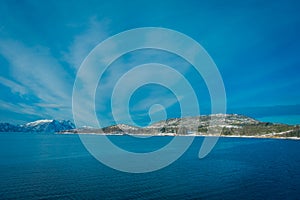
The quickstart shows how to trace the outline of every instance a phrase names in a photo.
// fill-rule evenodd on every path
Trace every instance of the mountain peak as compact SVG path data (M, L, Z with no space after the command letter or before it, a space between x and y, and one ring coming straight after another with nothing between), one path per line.
M30 122L24 125L27 126L35 126L39 124L50 123L54 121L55 120L43 119L42 120L38 120L31 122Z

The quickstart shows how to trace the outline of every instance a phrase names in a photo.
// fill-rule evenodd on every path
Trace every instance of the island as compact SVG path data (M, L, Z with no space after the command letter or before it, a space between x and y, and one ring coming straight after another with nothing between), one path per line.
M212 136L235 137L245 137L268 138L279 138L300 139L300 125L291 125L278 123L262 122L253 118L237 114L216 114L212 115L204 115L195 117L173 118L157 122L145 127L140 127L123 124L118 124L102 128L83 127L60 131L57 133L62 134L93 134L116 135L146 135L169 136Z

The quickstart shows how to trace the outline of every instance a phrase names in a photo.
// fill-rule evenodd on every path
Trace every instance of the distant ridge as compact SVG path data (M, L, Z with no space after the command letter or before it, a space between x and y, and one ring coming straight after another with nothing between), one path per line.
M152 124L143 128L124 124L119 124L97 129L95 128L80 128L59 132L62 134L72 133L83 134L87 133L104 134L129 134L133 135L137 134L148 135L201 135L210 135L215 133L219 136L220 132L222 136L244 136L267 137L300 137L300 125L292 125L264 122L242 115L234 114L215 114L213 115L206 115L194 117L174 118L161 121ZM221 123L210 124L211 120L221 120ZM218 131L208 131L214 129Z
M160 135L210 135L214 133L207 130L216 129L215 134L226 136L244 136L267 137L293 137L300 138L300 126L298 125L276 124L278 123L261 122L255 119L243 115L233 114L216 114L212 115L206 115L194 117L174 118L163 121L160 121L143 128L124 124L119 124L101 128L96 128L84 126L75 129L75 125L69 120L60 120L62 121L45 119L43 120L39 120L22 125L14 125L7 123L0 123L0 132L56 132L62 134L83 134L87 133L102 134L115 134L120 135L125 134ZM222 120L222 123L210 124L211 120Z
M73 129L75 128L75 126L71 121L67 120L63 120L59 121L57 120L52 120L46 119L44 120L39 120L22 125L14 125L7 123L0 123L0 132L58 132Z

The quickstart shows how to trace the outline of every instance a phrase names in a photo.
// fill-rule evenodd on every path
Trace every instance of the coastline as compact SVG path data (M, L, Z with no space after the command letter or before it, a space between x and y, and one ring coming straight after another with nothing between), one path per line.
M81 133L63 132L55 133L55 134L62 135L90 135L109 136L128 136L139 137L141 138L157 136L162 137L178 137L176 136L183 137L213 137L232 138L247 138L252 139L250 138L257 139L281 139L296 140L300 140L300 137L275 137L263 135L261 136L254 135L250 136L242 135L217 135L201 134L203 135L195 134L185 134L187 135L170 133L162 134L132 134L126 133L122 134L116 133L92 133L94 132L86 133Z

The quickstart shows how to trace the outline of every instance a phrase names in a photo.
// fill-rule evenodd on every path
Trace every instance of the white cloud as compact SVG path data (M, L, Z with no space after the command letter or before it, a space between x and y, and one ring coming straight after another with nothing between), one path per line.
M21 43L13 40L8 40L4 41L2 40L0 44L0 53L9 61L13 77L25 87L27 88L41 99L50 102L55 102L57 98L68 99L70 92L70 80L66 81L68 77L69 78L67 73L60 65L57 60L52 57L48 49L44 47L38 46L32 47L28 47Z
M2 100L0 100L0 109L6 110L10 110L9 111L21 114L26 114L31 115L40 116L36 111L34 107L28 105L17 103L15 104L10 102L6 102Z
M12 92L15 93L22 95L26 94L28 92L26 88L23 86L13 81L8 79L1 76L0 77L0 84L1 84L11 89Z
M150 98L147 98L140 101L137 104L136 103L132 109L132 111L141 111L145 110L145 107L150 105L154 105L158 104L163 106L160 108L166 109L179 102L182 98L183 97L179 97L179 99L178 99L174 97L168 97L164 95L160 96L157 96L157 92L152 92L152 95L151 93ZM155 109L157 110L153 110L153 113L161 111L162 110Z
M49 103L35 103L35 105L40 107L47 108L67 108L67 107L60 104L51 103L53 104Z
M81 34L74 37L74 40L72 44L69 48L69 52L64 54L66 60L74 69L78 69L81 64L85 58L94 47L106 38L107 38L106 29L105 27L108 22L106 21L99 22L94 18L92 18L89 23L89 28Z
M10 80L4 77L0 77L1 83L11 89L13 93L17 93L21 95L28 94L36 96L38 100L30 105L6 103L6 108L17 113L21 112L31 114L41 112L43 116L47 116L55 118L71 118L72 89L74 77L69 74L75 74L71 71L66 71L56 58L51 53L47 47L39 46L28 46L21 42L10 39L4 40L0 38L0 53L9 63L13 79ZM190 65L185 62L179 61L172 56L161 55L156 52L146 51L146 53L133 55L129 60L129 66L126 59L119 62L106 75L101 83L101 92L100 104L110 99L110 94L118 80L121 76L127 72L130 67L154 61L163 63L176 68L183 74L189 70ZM70 46L68 52L64 54L65 58L73 70L77 70L81 63L91 50L104 39L107 38L106 27L106 22L100 22L92 18L89 23L89 28L78 35L74 37L74 41ZM135 74L125 83L124 88L136 80L151 79L151 76L156 76L155 80L169 80L170 87L175 87L180 89L178 82L171 73L163 73L159 71L148 73L141 72ZM115 51L119 49L118 44L112 43L109 49L105 53L104 58L110 58ZM176 101L169 99L164 99L163 104L167 107L173 105ZM148 99L157 99L158 97L154 94L144 101L152 101ZM87 77L92 77L97 76L93 70ZM86 110L87 106L92 107L92 105L83 104L82 110ZM135 108L144 109L142 104ZM19 111L18 106L21 108Z
M40 46L29 47L20 42L13 40L8 39L0 41L0 54L9 62L10 66L11 74L15 81L11 81L5 78L2 78L2 83L11 88L13 92L18 92L22 94L28 93L37 97L38 101L45 104L53 104L60 105L64 107L70 107L71 103L72 83L72 79L60 64L51 54L48 48ZM71 110L65 110L63 111L47 107L48 113L53 117L62 118L59 116L68 116L69 119L71 115ZM16 108L10 107L12 111L16 112ZM25 113L27 110L19 109ZM25 105L19 105L22 109ZM38 108L34 111L38 113ZM21 83L19 85L15 82Z
M12 93L23 95L28 94L37 98L32 102L27 103L25 98L22 103L12 102L2 102L1 108L13 112L31 115L41 113L40 115L54 118L65 119L70 119L72 116L72 90L74 78L74 72L64 68L57 58L55 58L47 47L37 45L31 46L16 40L7 38L0 38L0 53L8 62L10 66L10 79L0 76L0 84L1 84L11 89ZM84 59L93 48L107 36L102 25L108 22L99 22L93 18L89 21L89 27L81 34L74 37L74 41L69 48L69 52L64 54L65 58L71 67L76 70Z

